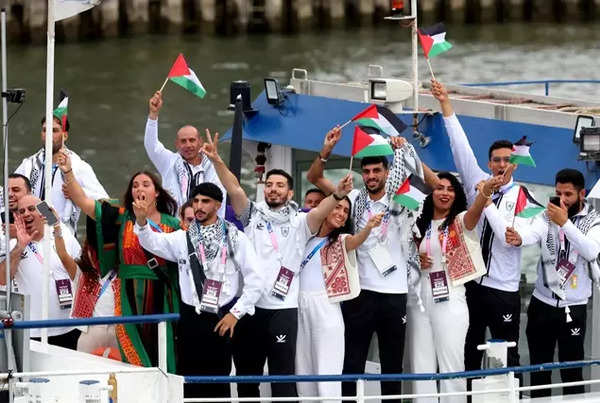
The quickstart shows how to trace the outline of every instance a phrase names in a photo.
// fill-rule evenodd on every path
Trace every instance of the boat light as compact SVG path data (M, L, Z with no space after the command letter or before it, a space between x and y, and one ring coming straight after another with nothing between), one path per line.
M269 104L278 106L284 102L285 98L284 94L282 93L280 85L277 79L273 78L265 78L264 83L267 100Z
M385 103L401 102L411 97L413 92L412 85L406 81L394 79L381 79L377 78L375 79L369 79L370 99L373 101L382 101Z
M579 145L581 136L581 129L585 127L591 127L595 126L594 117L585 115L577 115L576 123L573 135L573 142Z
M580 149L581 153L591 154L596 158L600 152L600 127L583 127L580 131L581 140L580 143Z

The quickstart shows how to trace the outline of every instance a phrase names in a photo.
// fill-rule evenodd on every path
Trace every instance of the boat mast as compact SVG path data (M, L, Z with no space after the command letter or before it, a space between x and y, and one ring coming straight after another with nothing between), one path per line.
M411 31L412 39L412 59L413 81L413 98L414 112L413 117L414 131L416 132L418 129L417 125L418 121L419 97L419 88L418 65L418 41L417 4L417 0L411 0L411 13L414 18Z
M47 31L47 60L46 83L46 110L45 114L46 126L45 145L44 182L44 199L49 206L52 207L52 199L51 195L52 181L52 150L53 128L53 99L54 77L54 56L55 34L55 9L54 0L48 0L47 3L48 18L47 22L48 26ZM49 232L45 230L43 241L44 262L43 277L42 300L42 320L48 319L49 278L49 267L50 243ZM47 344L47 339L48 335L47 328L41 328L41 340L42 344Z

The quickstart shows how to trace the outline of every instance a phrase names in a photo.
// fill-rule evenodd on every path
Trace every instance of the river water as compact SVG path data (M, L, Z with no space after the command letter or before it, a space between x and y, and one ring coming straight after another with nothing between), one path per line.
M148 99L161 85L178 53L182 52L209 93L202 101L171 82L163 93L165 102L160 119L160 138L171 148L177 128L186 123L223 132L231 126L233 116L224 112L229 102L229 85L232 80L244 79L252 83L253 97L262 91L262 78L272 75L287 83L292 67L307 68L312 79L353 81L365 79L368 63L383 65L388 76L410 77L410 31L387 23L376 28L342 29L288 36L276 34L245 36L229 38L205 36L158 36L144 35L93 42L56 44L55 89L64 88L70 93L69 112L71 128L67 144L91 163L111 196L119 197L133 171L152 167L143 149L143 138ZM596 63L600 58L600 32L594 24L567 25L514 23L506 25L466 26L448 26L447 39L455 45L452 50L433 59L432 64L438 80L450 83L537 79L600 79ZM14 170L23 157L34 153L40 146L40 118L44 115L46 49L42 46L9 45L8 86L27 88L27 101L10 122L10 167ZM600 85L553 85L551 95L595 100L600 94ZM543 85L520 88L531 93L543 94ZM422 59L420 79L427 79L429 74ZM246 167L251 169L251 161L246 161Z

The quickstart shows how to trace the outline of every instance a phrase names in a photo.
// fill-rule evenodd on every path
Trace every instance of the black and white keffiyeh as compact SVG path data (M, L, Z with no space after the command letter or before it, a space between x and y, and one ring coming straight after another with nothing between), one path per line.
M553 223L545 212L542 218L546 221L548 228L547 236L545 241L542 245L541 252L542 266L545 285L563 301L566 297L565 289L561 286L561 282L556 267L558 259L559 247L559 227ZM585 236L591 228L600 225L600 213L587 204L584 208L588 209L588 213L576 220L575 225ZM597 259L588 263L590 277L597 286L600 285L600 271Z
M191 192L195 186L205 181L205 174L211 162L206 158L203 157L200 164L201 168L200 171L195 174L192 173L192 170L188 162L186 161L179 155L175 163L175 170L182 198L182 200L189 200Z
M237 247L237 228L232 224L219 217L214 224L203 226L196 220L192 223L188 229L189 236L192 243L197 250L198 256L200 256L198 248L198 244L202 243L207 261L211 261L218 257L224 238L226 231L228 238L225 245L227 247L230 257L234 254Z

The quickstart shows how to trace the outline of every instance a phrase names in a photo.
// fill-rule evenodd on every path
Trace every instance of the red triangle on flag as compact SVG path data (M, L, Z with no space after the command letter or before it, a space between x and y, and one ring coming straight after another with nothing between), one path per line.
M359 119L368 118L377 119L380 117L379 116L376 105L370 105L370 106L355 116L350 120L354 121Z
M409 176L398 189L395 194L398 195L406 193L410 190L410 178Z
M522 187L520 187L518 197L515 205L515 209L514 214L517 215L523 211L527 205L527 196L524 191Z
M177 58L172 67L167 77L170 78L172 77L185 76L190 74L190 71L186 62L182 54L180 53Z
M428 35L424 34L423 35L419 29L418 31L418 35L424 54L426 58L428 58L429 53L433 45L434 41L432 37Z
M355 155L374 141L374 139L369 135L357 126L355 128L352 147L352 154L350 155Z

